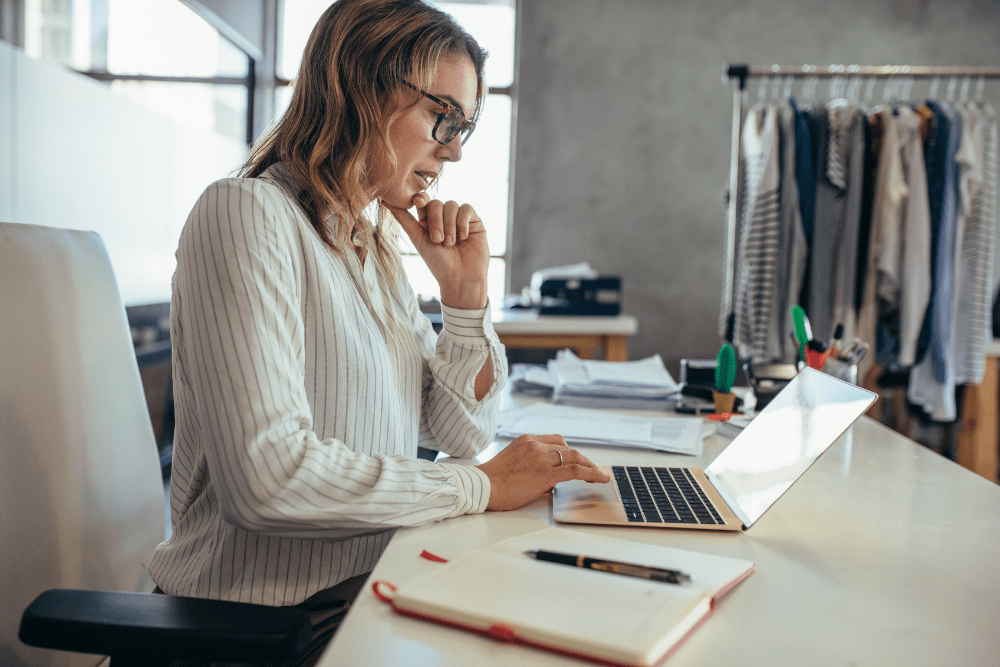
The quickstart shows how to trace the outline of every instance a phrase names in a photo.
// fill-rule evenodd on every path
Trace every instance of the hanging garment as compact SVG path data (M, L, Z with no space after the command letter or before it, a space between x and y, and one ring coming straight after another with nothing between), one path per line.
M795 181L798 194L802 228L807 241L811 238L815 205L816 181L813 146L810 126L807 116L806 110L799 107L795 98L791 97L788 102L795 112Z
M802 221L798 185L797 157L799 150L798 136L800 129L798 114L791 101L777 105L780 155L779 256L774 313L774 327L769 327L768 340L777 344L772 348L769 344L769 353L772 360L786 362L795 362L799 354L798 344L786 334L794 329L790 309L799 302L799 297L805 274L808 249Z
M925 144L925 159L931 230L931 248L938 248L944 207L946 175L947 152L951 121L949 114L939 102L928 100L925 105L934 115L931 131ZM918 343L915 362L921 362L931 344L932 308L926 312ZM932 253L930 270L933 277L937 275L938 253ZM931 303L933 303L937 287L936 281L932 281L931 296Z
M744 359L769 360L768 332L772 327L779 244L779 184L777 112L773 109L759 104L751 108L744 125L742 141L745 162L746 194L737 252L739 272L734 293L734 344Z
M936 421L953 421L957 416L955 396L956 378L954 363L953 312L956 245L955 241L958 198L958 180L960 173L957 159L963 135L961 116L944 104L934 106L929 103L935 111L946 115L949 126L944 167L940 226L933 256L932 293L930 305L930 346L923 358L911 371L907 397L910 402L919 406ZM923 330L927 329L926 317Z
M992 327L990 307L993 283L993 265L995 236L996 124L991 112L973 103L960 108L965 134L968 138L960 152L964 156L960 187L960 227L963 231L958 246L955 315L955 373L957 384L980 384L984 373L986 349L992 335Z
M862 175L864 163L865 117L856 104L843 100L835 100L826 106L827 123L825 141L821 142L820 164L822 169L818 178L809 281L809 306L807 310L814 336L822 341L830 340L836 324L841 323L845 325L845 335L852 336L856 325L853 306L856 269L858 230L863 189Z
M878 294L879 273L878 260L884 244L886 218L892 218L892 211L897 210L901 199L907 193L901 167L892 157L899 154L886 147L886 135L891 132L890 144L898 144L897 129L889 126L890 110L883 105L873 110L868 120L870 141L869 150L876 156L871 160L872 170L866 172L866 180L872 183L872 198L870 224L867 240L868 250L863 268L861 304L858 309L858 318L855 335L861 340L868 343L873 353L863 356L858 364L858 378L865 378L877 355L876 334L880 312Z
M861 208L858 232L858 253L855 274L854 308L856 313L861 312L868 262L871 245L872 213L874 197L875 174L877 166L878 152L881 147L881 125L872 124L870 116L866 121L864 163L862 171L862 182L863 186Z

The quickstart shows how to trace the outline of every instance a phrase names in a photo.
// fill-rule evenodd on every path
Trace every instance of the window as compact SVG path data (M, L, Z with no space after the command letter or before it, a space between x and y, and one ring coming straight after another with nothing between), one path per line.
M250 96L248 90L253 64L249 54L229 41L215 28L180 0L26 0L24 46L27 56L55 61L109 84L112 92L189 127L213 131L244 141L249 141L252 118L248 113Z
M501 304L505 293L508 244L510 155L513 105L511 93L515 66L515 0L480 1L474 2L430 2L454 17L489 53L485 75L490 89L482 115L472 138L464 148L462 162L446 166L436 194L438 198L471 203L486 223L491 254L489 273L490 300L493 305ZM309 33L322 13L329 5L329 0L285 0L277 72L286 81L294 80ZM422 297L440 296L437 283L407 240L403 246L405 268L415 292ZM276 116L287 107L291 89L287 86L277 92Z

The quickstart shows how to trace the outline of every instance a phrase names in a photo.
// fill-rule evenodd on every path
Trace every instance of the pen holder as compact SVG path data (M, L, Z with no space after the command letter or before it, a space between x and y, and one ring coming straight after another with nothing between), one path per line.
M731 392L719 392L713 389L713 398L715 406L715 412L718 414L732 413L735 402L735 394Z
M827 361L824 370L827 374L855 385L857 385L857 363L852 364L835 357L830 357Z

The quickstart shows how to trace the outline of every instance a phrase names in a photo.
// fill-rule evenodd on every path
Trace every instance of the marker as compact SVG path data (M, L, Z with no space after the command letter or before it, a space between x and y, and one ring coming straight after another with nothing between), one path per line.
M829 350L829 354L831 357L838 358L838 353L840 341L843 335L844 329L844 324L838 323L835 328Z

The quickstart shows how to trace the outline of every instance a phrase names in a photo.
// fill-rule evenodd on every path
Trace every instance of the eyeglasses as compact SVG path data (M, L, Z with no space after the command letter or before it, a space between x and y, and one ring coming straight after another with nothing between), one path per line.
M461 146L466 143L474 130L476 123L466 119L462 110L419 88L406 81L401 79L401 83L418 92L443 107L432 130L432 136L439 144L448 145L456 136L461 135Z

